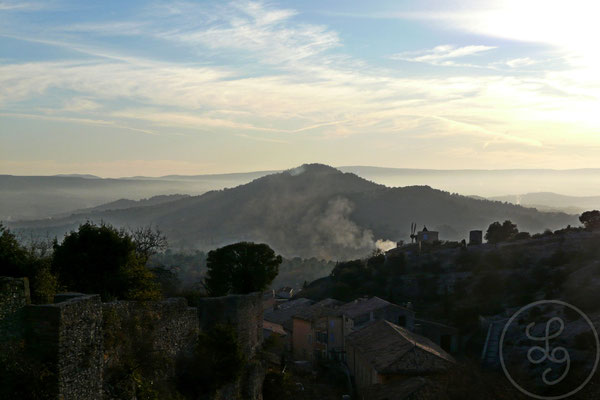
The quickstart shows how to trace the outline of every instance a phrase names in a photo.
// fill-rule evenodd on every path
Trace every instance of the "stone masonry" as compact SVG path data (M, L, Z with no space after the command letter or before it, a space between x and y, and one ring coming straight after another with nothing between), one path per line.
M133 318L143 316L145 322L143 334L150 341L153 349L172 364L181 353L190 350L196 342L199 332L220 323L229 324L237 331L240 344L246 356L251 359L262 342L262 296L258 293L201 299L198 308L188 307L186 300L181 298L152 302L121 301L102 303L99 296L70 293L57 295L53 304L29 305L29 288L27 279L0 278L0 340L10 335L23 337L32 353L52 366L56 381L53 385L55 393L52 398L63 400L99 400L107 397L103 389L103 381L107 368L118 364L122 349L117 341L105 343L107 333L105 329L119 329L120 324L125 324ZM243 381L236 384L241 390L244 399L260 400L265 370L255 362L250 362L251 368L245 372ZM169 379L174 371L170 369L162 379Z

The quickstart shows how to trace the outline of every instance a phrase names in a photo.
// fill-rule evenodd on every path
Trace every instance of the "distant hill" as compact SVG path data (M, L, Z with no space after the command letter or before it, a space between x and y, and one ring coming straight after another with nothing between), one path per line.
M519 204L524 206L537 208L541 211L561 211L574 214L579 214L585 211L596 209L600 209L600 196L569 196L547 192L540 192L536 193L530 193L518 195L512 195L492 197L489 199L498 201L509 202L515 204Z
M421 186L390 188L325 165L312 164L279 173L268 175L232 189L219 190L155 205L118 210L92 211L63 218L57 218L11 224L13 227L60 235L86 219L109 222L121 226L157 225L168 237L172 246L211 249L231 242L243 240L265 242L286 256L315 257L333 259L346 259L367 254L375 247L374 242L379 239L393 240L408 239L410 223L415 222L440 231L441 240L458 240L466 237L470 229L484 229L495 220L511 219L523 230L534 232L578 224L576 217L562 213L545 213L511 204L475 199Z
M151 206L165 203L189 197L189 195L174 194L172 195L162 195L156 196L146 199L137 200L121 199L94 207L91 208L74 211L73 214L87 214L97 212L113 210L119 210L137 207Z
M445 169L441 170L412 168L388 168L361 166L348 166L338 168L345 172L352 172L364 178L389 186L401 186L426 185L450 192L464 194L473 194L486 197L499 196L511 193L546 192L558 192L576 196L600 196L600 169L570 169L566 170L544 169L509 169L487 170L467 169L463 170Z
M239 173L215 174L193 175L169 175L158 177L135 176L128 178L120 178L123 179L150 180L160 181L162 180L175 181L203 181L234 182L242 181L247 182L261 177L267 175L279 172L278 170L269 170L267 171L258 171Z
M71 177L89 179L101 179L103 178L94 175L88 174L58 174L52 176L59 177Z
M263 173L210 175L187 177L178 177L148 178L142 177L114 179L107 179L89 175L27 176L0 175L0 221L9 221L23 219L37 219L74 212L76 210L94 207L121 199L137 200L159 195L170 195L176 193L196 195L212 190L237 186L250 181Z

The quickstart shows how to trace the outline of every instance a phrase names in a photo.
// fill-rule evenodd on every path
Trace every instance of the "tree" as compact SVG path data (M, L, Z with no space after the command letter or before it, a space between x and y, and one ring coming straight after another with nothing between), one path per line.
M50 262L50 257L46 250L50 246L44 242L32 242L28 248L24 247L9 230L0 224L0 276L17 277L15 278L25 277L29 278L31 299L35 304L51 302L57 290L57 282L55 276L51 273Z
M27 252L19 243L14 235L6 228L0 224L0 276L17 277L27 277L28 261L28 257Z
M160 290L154 276L145 266L145 257L137 253L136 244L130 235L109 225L102 224L98 226L88 222L79 226L78 231L73 231L65 237L61 244L55 243L52 264L53 272L57 274L60 284L69 290L80 291L86 293L99 293L104 300L115 298L138 300L145 300L156 299L160 297Z
M592 230L596 230L600 229L600 211L596 210L591 211L587 211L582 214L579 218L580 222L584 224L587 229Z
M505 223L495 222L489 226L484 238L490 243L494 244L512 239L519 232L516 224L512 223L509 219L503 222Z
M136 252L142 263L146 264L150 257L158 253L158 252L166 250L168 246L167 240L160 230L151 228L153 226L148 226L146 227L141 227L131 232L131 237L136 247Z
M241 242L210 251L207 258L207 266L208 270L204 280L204 284L210 296L223 296L231 293L242 294L265 290L278 274L279 266L282 262L282 257L278 255L266 244L257 244L249 242Z

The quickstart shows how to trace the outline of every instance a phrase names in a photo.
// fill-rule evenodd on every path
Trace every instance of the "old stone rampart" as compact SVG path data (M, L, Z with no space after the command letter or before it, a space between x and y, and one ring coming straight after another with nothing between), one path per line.
M262 342L262 296L258 293L201 299L197 308L189 307L185 298L175 298L150 302L120 301L102 303L99 295L68 293L57 295L53 304L30 305L28 279L0 278L0 340L9 336L21 337L28 347L28 351L50 366L55 380L50 398L65 400L96 400L113 398L109 384L110 371L122 367L132 347L159 355L164 362L154 378L159 381L173 378L177 357L192 350L197 340L199 331L208 329L217 324L229 324L237 332L239 343L247 358L251 359ZM243 381L238 382L243 398L260 399L264 370L254 362L250 362L251 368L245 372ZM132 332L136 333L134 337L126 337Z

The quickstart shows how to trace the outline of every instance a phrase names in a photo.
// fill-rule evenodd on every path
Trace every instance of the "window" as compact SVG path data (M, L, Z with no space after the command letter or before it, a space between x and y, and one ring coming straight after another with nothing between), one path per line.
M316 335L316 341L319 343L327 343L327 333L325 332L317 332Z
M330 333L329 340L330 343L335 343L335 338L333 333Z

